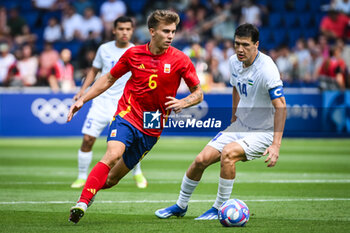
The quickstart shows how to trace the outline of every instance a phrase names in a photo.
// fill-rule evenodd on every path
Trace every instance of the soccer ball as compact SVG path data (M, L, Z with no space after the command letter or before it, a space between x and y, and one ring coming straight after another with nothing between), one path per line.
M230 199L222 204L218 212L218 218L221 224L226 227L241 227L245 225L248 221L250 216L248 207L242 200L236 199Z

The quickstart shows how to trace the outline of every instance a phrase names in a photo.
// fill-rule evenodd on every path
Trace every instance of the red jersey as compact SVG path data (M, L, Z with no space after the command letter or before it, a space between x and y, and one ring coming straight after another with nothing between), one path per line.
M171 101L165 97L170 96L175 97L182 77L187 85L191 87L199 84L199 80L194 67L190 59L182 52L171 46L161 55L154 55L149 50L148 44L145 45L135 46L127 50L121 57L116 65L112 68L110 72L113 77L117 79L130 70L132 75L126 84L123 95L119 101L117 111L115 115L119 115L131 123L135 127L142 132L151 136L159 136L163 129L144 129L143 124L143 118L144 112L155 112L158 110L161 114L161 122L163 122L163 118L169 115L171 111L166 111L165 102Z

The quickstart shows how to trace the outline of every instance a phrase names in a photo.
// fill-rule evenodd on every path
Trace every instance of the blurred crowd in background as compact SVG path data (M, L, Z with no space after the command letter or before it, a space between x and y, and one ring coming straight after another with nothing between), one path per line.
M205 92L214 92L226 90L229 85L230 74L228 60L235 52L233 45L234 30L239 24L247 22L255 24L260 30L260 51L270 55L277 65L285 86L290 87L313 87L322 90L343 90L350 87L350 11L350 0L255 0L140 0L136 1L108 0L10 0L0 0L0 86L10 87L49 86L53 92L72 92L79 86L90 68L98 46L103 43L114 39L112 33L113 22L118 16L127 15L134 19L135 29L132 41L135 45L149 42L149 35L146 23L147 16L153 9L172 9L180 15L181 20L173 46L188 54L195 66Z

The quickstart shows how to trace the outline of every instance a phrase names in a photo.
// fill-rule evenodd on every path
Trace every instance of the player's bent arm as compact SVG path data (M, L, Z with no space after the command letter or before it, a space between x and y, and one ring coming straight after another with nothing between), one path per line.
M234 87L233 86L232 101L232 112L231 123L237 120L235 119L237 118L235 114L237 109L237 108L240 98L236 88Z
M170 100L169 101L165 103L167 111L169 109L173 109L175 113L180 113L183 108L186 108L194 105L200 103L203 99L203 92L199 84L198 85L191 87L189 87L191 94L184 98L179 100L171 96L165 97Z
M115 79L108 71L108 73L102 76L94 83L86 94L81 97L81 100L82 98L84 104L90 100L96 97L105 91L114 84L114 82L118 79Z
M197 85L192 87L189 87L191 94L186 97L182 99L185 103L185 104L183 108L186 108L197 104L201 102L202 102L203 98L203 92L200 86L200 84Z
M77 100L71 107L68 114L67 118L67 122L71 121L73 117L74 113L81 109L84 104L102 93L106 90L113 85L116 80L109 72L108 73L99 78L92 86L87 93Z
M91 67L91 69L90 69L80 90L73 98L75 101L79 99L84 94L86 90L93 82L97 74L101 69L95 67Z

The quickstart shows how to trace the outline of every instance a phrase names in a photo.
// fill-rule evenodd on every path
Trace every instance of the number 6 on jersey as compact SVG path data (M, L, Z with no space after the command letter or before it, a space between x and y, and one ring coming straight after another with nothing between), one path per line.
M155 78L159 76L156 74L154 74L150 76L149 79L149 86L151 89L155 89L157 86L157 82L151 78Z

